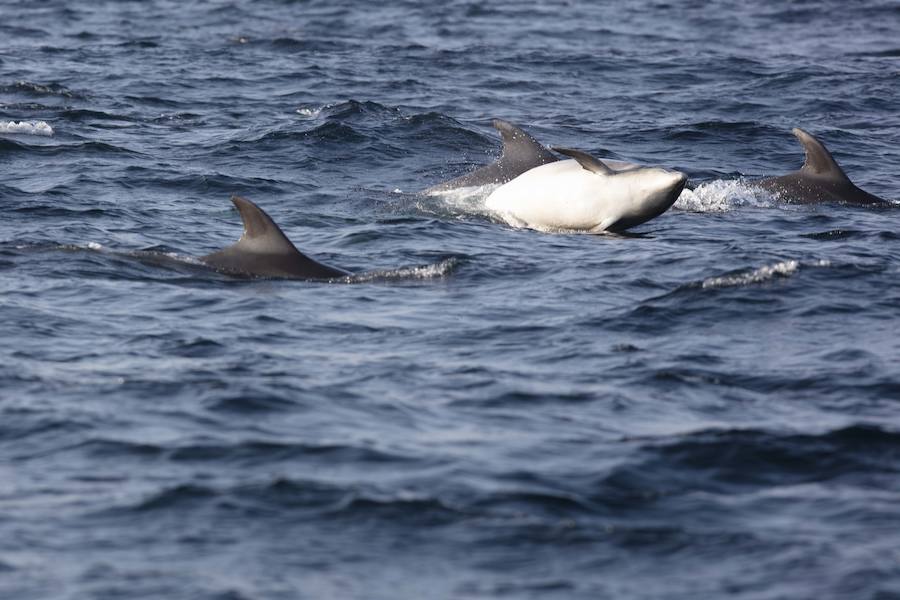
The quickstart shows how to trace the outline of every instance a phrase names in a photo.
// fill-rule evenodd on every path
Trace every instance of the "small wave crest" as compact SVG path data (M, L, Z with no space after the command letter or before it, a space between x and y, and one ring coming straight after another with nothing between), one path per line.
M771 195L762 190L750 185L743 179L734 180L718 180L702 183L693 190L684 189L673 207L676 209L695 212L725 212L740 206L768 207L773 205L773 199Z
M323 117L340 121L344 121L359 117L388 116L394 117L400 115L400 109L371 101L360 101L349 99L349 100L318 105L314 104L305 104L296 109L296 113L307 118L314 118Z
M778 278L784 278L792 276L801 268L801 263L796 260L787 260L770 265L763 266L753 270L704 279L700 285L701 288L719 288L741 286L766 282ZM826 260L819 260L802 266L819 267L828 267L831 263Z
M296 113L304 117L310 118L314 118L318 117L326 106L313 107L312 105L307 107L303 107L296 109Z
M434 264L420 266L406 267L390 270L373 271L347 277L345 281L349 283L365 283L433 279L447 277L461 264L461 260L455 257L451 257Z
M50 125L44 121L0 121L0 133L51 136L55 133Z
M27 81L18 81L11 85L0 86L0 91L17 93L23 93L38 96L58 96L68 98L78 98L84 96L60 84L56 83L41 84Z

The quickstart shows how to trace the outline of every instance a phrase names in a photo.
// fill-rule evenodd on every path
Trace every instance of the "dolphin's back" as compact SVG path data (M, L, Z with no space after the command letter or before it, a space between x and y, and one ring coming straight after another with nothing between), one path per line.
M803 166L797 171L781 176L762 179L756 184L763 188L782 195L785 201L804 204L820 202L832 202L862 205L885 204L884 200L857 187L838 164L823 143L807 132L796 127L792 131L806 151Z

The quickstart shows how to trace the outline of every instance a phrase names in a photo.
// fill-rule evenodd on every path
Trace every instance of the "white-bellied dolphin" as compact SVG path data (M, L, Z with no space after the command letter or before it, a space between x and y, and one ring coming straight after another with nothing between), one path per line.
M511 123L495 118L491 125L500 132L503 145L501 156L494 162L467 174L429 188L423 192L427 194L440 194L461 188L503 184L533 168L544 164L557 161L556 157L546 148L524 131Z
M823 144L809 133L799 128L793 128L792 132L800 142L805 151L805 161L800 170L782 176L766 178L752 184L778 194L781 199L787 202L803 204L821 202L836 202L861 205L883 204L888 202L859 188L853 184Z
M243 234L238 242L224 249L202 257L199 260L216 270L237 275L294 279L332 279L350 276L349 272L322 264L301 253L267 214L251 201L234 195L231 199L241 216L244 227Z
M639 225L662 214L674 204L688 179L682 172L615 161L607 163L581 151L554 147L555 151L573 158L536 167L498 188L486 199L486 207L496 212L511 225L543 230L578 230L591 232L620 231Z

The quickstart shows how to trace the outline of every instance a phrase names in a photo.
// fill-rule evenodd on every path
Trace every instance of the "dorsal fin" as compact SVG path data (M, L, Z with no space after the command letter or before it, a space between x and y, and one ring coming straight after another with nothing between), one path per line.
M491 122L501 135L503 145L500 157L490 164L482 166L471 172L427 189L426 194L439 194L466 187L503 184L536 167L559 160L556 156L523 130L506 121L495 119Z
M232 196L231 200L239 212L243 222L244 230L240 239L233 247L264 254L293 254L302 255L267 213L252 202L239 196Z
M584 152L578 150L554 146L551 148L557 152L575 159L584 169L598 174L607 175L612 175L616 173L600 160Z
M525 131L506 121L499 119L492 119L492 125L500 133L503 145L501 160L508 157L518 161L528 160L540 164L548 162L553 162L557 159L542 145Z
M243 235L235 244L200 258L204 263L216 269L228 272L253 276L276 277L307 279L327 279L347 276L347 272L318 262L300 252L266 213L251 201L237 196L232 196L231 200L240 213L244 227Z
M801 172L812 175L842 179L848 179L846 175L823 144L813 136L807 132L799 128L793 128L792 132L797 138L805 150L805 162L801 169Z

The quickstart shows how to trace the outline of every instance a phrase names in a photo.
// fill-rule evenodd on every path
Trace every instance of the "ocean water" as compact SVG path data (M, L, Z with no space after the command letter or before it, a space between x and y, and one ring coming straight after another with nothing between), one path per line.
M804 155L789 129L798 125L820 137L860 188L900 202L900 4L892 0L861 2L506 2L209 1L0 1L0 8L0 598L17 599L747 598L900 599L900 209L792 205L747 186L746 179L795 171ZM543 142L686 171L694 185L668 213L624 235L557 234L510 228L483 207L484 193L432 199L415 192L492 160L500 150L491 117L516 122ZM206 270L190 260L236 241L242 227L229 195L245 195L267 210L303 252L357 274L346 282L241 280Z

